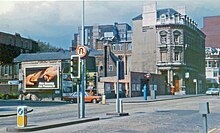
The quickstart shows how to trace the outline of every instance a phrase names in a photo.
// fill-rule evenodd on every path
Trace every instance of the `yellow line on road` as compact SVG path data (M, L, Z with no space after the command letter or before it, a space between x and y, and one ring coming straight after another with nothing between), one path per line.
M217 128L213 128L212 130L208 131L208 133L211 133L217 130Z

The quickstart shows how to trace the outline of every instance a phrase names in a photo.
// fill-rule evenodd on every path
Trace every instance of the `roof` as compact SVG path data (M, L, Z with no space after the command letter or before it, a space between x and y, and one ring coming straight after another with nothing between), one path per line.
M70 59L71 55L75 55L76 52L75 51L71 52L67 51L60 51L58 52L53 52L37 53L32 53L20 54L18 57L14 58L14 62L20 62L37 61L54 60L65 60ZM103 50L96 50L92 49L94 50L90 50L89 56L96 56L102 54L103 54Z
M157 18L159 18L162 14L166 14L170 16L172 16L174 14L178 13L178 12L171 8L167 8L165 9L161 9L157 10Z
M137 16L132 19L133 21L136 20L142 20L142 14L141 14Z
M165 9L161 9L157 10L157 18L159 18L162 14L166 14L170 16L172 16L174 14L178 13L178 12L171 8L167 8ZM141 14L137 16L132 19L133 21L136 20L142 20L143 19L142 14Z

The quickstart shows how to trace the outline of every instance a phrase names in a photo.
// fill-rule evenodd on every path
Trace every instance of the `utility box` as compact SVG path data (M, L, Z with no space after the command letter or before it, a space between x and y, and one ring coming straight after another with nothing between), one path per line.
M18 106L17 109L17 127L26 127L27 125L27 106Z
M209 103L207 102L203 103L200 103L199 106L199 113L202 114L209 114L210 112L209 107Z

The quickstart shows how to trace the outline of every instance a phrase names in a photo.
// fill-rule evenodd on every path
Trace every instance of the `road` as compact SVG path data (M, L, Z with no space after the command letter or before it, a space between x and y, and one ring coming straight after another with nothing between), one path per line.
M162 101L143 103L128 103L124 104L124 112L128 112L131 116L118 117L110 116L106 116L106 112L115 112L115 104L111 103L108 105L94 104L86 103L86 117L100 117L101 120L93 122L86 123L68 126L50 129L38 131L35 132L44 133L85 133L89 132L94 133L101 133L105 132L110 133L114 132L123 133L143 133L141 132L150 133L201 133L203 128L202 117L199 113L199 103L204 102L209 102L211 112L208 116L208 128L211 133L216 133L220 132L220 98L216 96L203 96L199 97L195 97L182 99L178 99L166 101ZM77 104L54 104L56 105L44 106L33 106L34 111L28 115L28 125L32 125L48 123L56 121L59 122L66 120L77 119ZM5 127L16 125L16 116L0 118L0 132L5 132Z

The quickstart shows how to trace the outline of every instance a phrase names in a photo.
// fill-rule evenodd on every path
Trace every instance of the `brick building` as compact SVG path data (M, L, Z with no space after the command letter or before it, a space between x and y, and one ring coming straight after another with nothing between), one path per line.
M219 39L220 33L220 16L210 16L208 17L204 17L204 26L201 30L206 34L206 39L205 43L206 47L220 48L220 37Z
M12 63L13 59L22 53L33 53L37 51L38 50L38 46L37 42L30 39L25 38L20 36L20 34L16 33L14 35L6 33L0 32L0 81L1 83L5 83L9 80L19 79L18 78L18 74L19 66Z

